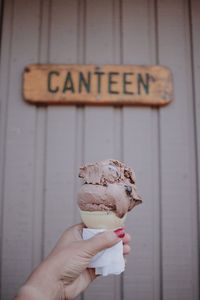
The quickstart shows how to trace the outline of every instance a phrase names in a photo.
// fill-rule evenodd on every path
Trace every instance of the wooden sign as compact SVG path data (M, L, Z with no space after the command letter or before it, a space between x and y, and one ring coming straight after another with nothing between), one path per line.
M101 66L93 65L55 65L47 64L39 65L30 65L25 68L24 75L24 85L23 87L24 97L26 101L37 104L80 104L103 105L140 105L159 106L167 104L173 99L173 87L171 71L167 68L162 66L145 66L123 65L105 65Z

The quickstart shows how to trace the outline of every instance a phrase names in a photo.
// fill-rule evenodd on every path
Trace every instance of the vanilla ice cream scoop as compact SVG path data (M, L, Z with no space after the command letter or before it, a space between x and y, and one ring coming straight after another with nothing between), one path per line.
M126 215L133 207L142 202L141 198L137 192L135 182L135 175L132 169L127 167L122 163L116 160L110 159L86 165L80 168L79 177L83 178L83 184L78 194L78 205L81 211L82 220L86 215L86 220L90 216L98 222L99 219L104 220L103 216L115 223L118 219L124 220ZM99 229L103 227L95 227ZM91 214L92 212L96 213Z

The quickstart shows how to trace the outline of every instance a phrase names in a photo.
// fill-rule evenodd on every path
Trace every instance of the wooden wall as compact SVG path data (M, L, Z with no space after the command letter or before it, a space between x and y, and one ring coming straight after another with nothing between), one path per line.
M2 38L0 120L0 209L1 261L1 300L10 300L32 269L47 255L64 229L79 220L75 202L79 181L77 177L79 164L107 158L117 158L134 167L137 177L138 188L144 199L144 203L129 215L126 226L127 230L132 236L132 250L124 275L99 279L78 299L155 300L199 300L199 225L200 147L200 2L196 0L100 0L4 0L3 34ZM117 108L109 107L36 107L24 103L22 97L22 73L25 66L30 63L162 64L172 68L175 87L175 102L161 109L132 107Z

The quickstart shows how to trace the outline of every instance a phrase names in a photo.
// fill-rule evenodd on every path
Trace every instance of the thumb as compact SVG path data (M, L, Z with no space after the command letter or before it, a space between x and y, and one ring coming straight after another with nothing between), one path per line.
M120 239L115 232L111 231L105 231L105 232L98 234L93 237L89 239L84 241L85 247L85 251L86 249L89 254L90 252L91 257L95 255L99 252L106 249L111 247L121 241L121 237Z

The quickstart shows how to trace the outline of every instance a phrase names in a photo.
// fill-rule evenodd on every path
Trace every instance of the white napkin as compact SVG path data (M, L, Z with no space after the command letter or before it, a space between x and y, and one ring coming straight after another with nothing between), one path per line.
M94 268L95 268L95 272L96 276L98 274L103 276L107 276L108 275L113 274L117 275L121 273L125 270L125 263L123 255L123 244L121 240L120 242L110 248L107 249L100 252L92 258L89 267ZM83 239L86 240L101 232L105 231L105 229L96 229L84 228L83 231Z

